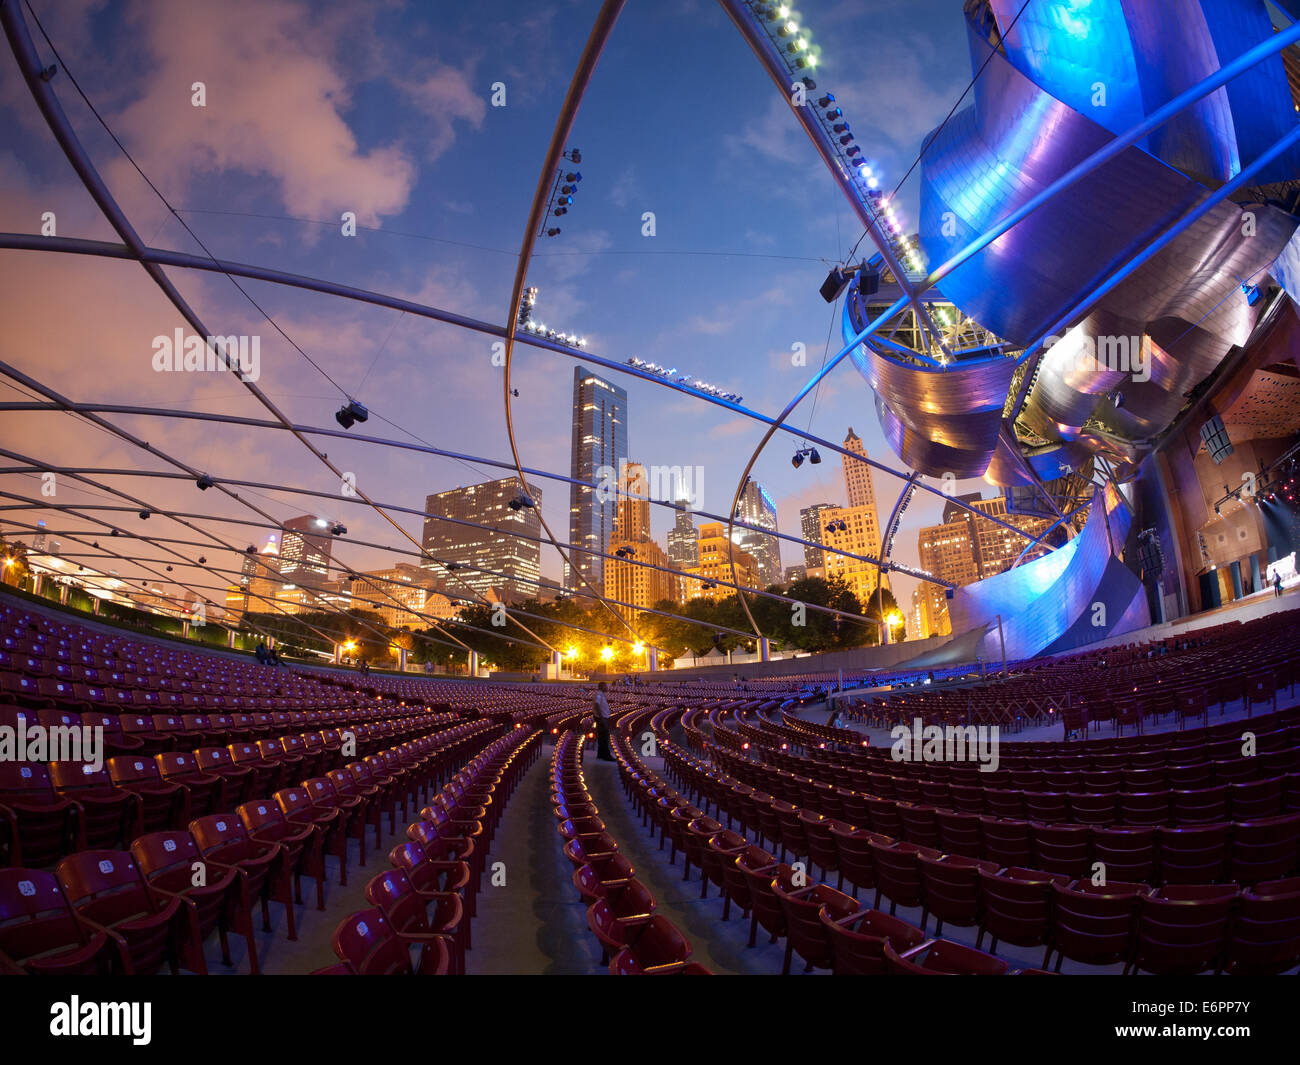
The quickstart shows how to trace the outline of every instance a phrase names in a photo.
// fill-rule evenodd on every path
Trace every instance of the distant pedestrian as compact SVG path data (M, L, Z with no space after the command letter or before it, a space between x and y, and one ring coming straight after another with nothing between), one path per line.
M614 761L609 744L609 728L610 710L606 694L607 688L606 682L600 681L593 702L593 714L597 731L598 747L597 758L603 761Z
M1280 597L1282 594L1282 583L1280 573L1275 571L1273 582L1274 587L1275 597Z
M268 665L268 650L264 641L259 641L255 649L255 657L260 664L264 665Z

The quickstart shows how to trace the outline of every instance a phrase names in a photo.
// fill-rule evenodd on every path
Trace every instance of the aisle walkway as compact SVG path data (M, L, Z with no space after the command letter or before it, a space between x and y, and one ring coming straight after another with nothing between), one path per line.
M473 928L474 945L468 956L469 974L588 974L600 971L600 947L586 925L586 912L572 883L572 865L563 854L550 799L548 777L552 747L548 744L521 780L504 815L486 865ZM504 862L505 886L492 886L493 864Z
M616 763L601 763L590 754L584 759L585 780L610 834L619 842L620 852L626 856L657 902L656 912L668 918L693 945L692 961L698 962L716 974L779 974L784 954L784 939L773 945L760 927L755 948L747 948L750 920L742 919L738 908L733 905L728 922L722 922L723 901L716 886L710 885L708 899L700 899L700 873L693 866L689 882L682 879L683 857L679 854L674 865L668 865L669 844L659 851L657 834L653 836L634 814L624 792ZM656 771L663 771L659 759L649 759Z

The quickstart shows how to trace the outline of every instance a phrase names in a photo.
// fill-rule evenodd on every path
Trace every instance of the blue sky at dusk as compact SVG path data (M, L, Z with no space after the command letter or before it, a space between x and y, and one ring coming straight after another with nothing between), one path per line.
M69 71L144 171L213 255L402 295L493 323L506 320L516 253L555 119L598 3L368 4L32 1ZM839 340L838 314L816 292L827 271L862 235L854 217L782 98L718 4L629 2L603 55L569 141L582 151L582 183L559 237L540 241L528 281L540 289L536 318L587 337L589 350L619 362L637 355L743 394L745 405L775 415ZM491 364L491 337L359 304L251 281L245 287L320 370L282 338L222 275L168 271L213 332L262 334L261 386L295 423L328 427L346 392L371 408L365 431L508 461L500 371ZM0 255L0 307L10 362L72 399L266 416L229 375L155 374L150 343L181 320L138 265L8 250ZM835 93L866 155L891 188L971 79L961 0L812 0L798 10L822 50L817 89ZM117 240L58 149L6 49L0 51L0 226L37 233L44 212L55 212L59 235ZM629 393L631 459L647 463L704 466L704 509L723 513L764 426L647 383L616 376ZM116 414L112 420L212 474L335 492L330 473L284 432ZM514 423L526 465L568 474L573 360L522 346L516 347ZM375 500L420 508L426 494L504 474L486 467L333 439L321 445ZM71 123L143 239L155 246L202 251L124 158L61 72L54 83ZM67 466L166 468L104 433L57 413L4 415L3 447ZM790 421L837 442L852 424L874 458L897 465L878 428L869 388L847 361ZM778 435L755 470L779 504L782 531L798 534L798 508L845 495L837 456L792 470L793 439ZM378 517L343 501L315 505L260 490L249 495L281 518L320 509L360 539L397 546L399 536ZM183 482L131 483L158 506L249 517L237 504ZM898 542L899 558L915 562L915 528L937 520L940 504L919 495ZM540 481L551 527L567 536L568 486ZM339 552L356 569L390 564L394 551L347 546ZM900 482L878 473L875 484L884 522ZM899 193L905 219L915 219L916 173ZM340 213L355 210L362 227L354 239L340 235ZM559 577L559 555L543 549L543 573ZM192 107L192 82L206 83L206 108ZM657 509L652 526L661 540L673 516ZM791 366L792 344L806 345L809 366ZM490 106L494 82L505 83L506 107ZM644 211L655 212L656 236L641 236ZM232 540L263 539L230 526ZM419 518L399 519L418 539ZM803 561L785 544L784 565Z

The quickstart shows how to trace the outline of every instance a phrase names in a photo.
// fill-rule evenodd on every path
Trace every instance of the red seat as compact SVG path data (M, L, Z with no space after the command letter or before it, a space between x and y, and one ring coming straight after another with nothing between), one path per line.
M397 936L411 943L424 943L434 940L444 940L452 950L454 971L464 974L465 970L465 950L469 947L468 926L460 897L453 893L418 893L401 869L391 869L374 877L365 888L367 901L382 908Z
M183 828L190 819L190 804L188 791L179 784L166 782L162 779L157 762L143 754L118 756L108 760L108 769L115 787L139 795L142 805L142 831L147 832Z
M301 877L306 874L317 881L317 909L325 909L324 894L325 873L323 851L323 834L313 821L305 824L288 821L275 802L269 799L255 799L238 807L237 813L248 835L255 840L278 844L284 849L287 863L292 872L295 902L301 903Z
M49 866L78 847L80 838L80 808L71 800L58 794L53 785L48 767L44 762L0 761L0 814L8 831L7 862L12 865L36 867Z
M117 950L119 962L127 975L153 974L166 962L174 975L179 972L180 957L201 954L201 946L192 942L192 931L178 898L172 897L165 900L149 891L132 856L126 851L90 850L71 855L60 862L55 872L64 893L75 914L89 934L104 933Z
M1168 885L1155 893L1142 896L1131 969L1134 973L1144 971L1159 975L1194 975L1208 970L1218 974L1223 969L1226 937L1238 894L1237 885Z
M832 970L835 975L882 975L885 971L884 946L891 942L900 953L919 945L926 939L923 932L895 917L873 910L866 910L834 920L824 907L819 913L819 919L828 934L832 958Z
M689 974L687 960L692 952L690 944L670 921L656 914L649 919L635 941L618 952L610 962L610 972L614 975L706 975L708 971L697 965Z
M1009 967L1007 962L972 948L945 940L939 939L929 941L900 956L888 941L882 949L887 972L894 975L1004 975Z
M98 769L86 762L51 762L49 768L52 783L59 795L75 802L81 810L82 845L95 848L127 847L132 839L141 832L143 805L141 797L135 793L115 787L105 766Z
M293 906L291 867L284 849L279 844L263 840L254 840L248 835L238 817L232 813L223 813L197 819L189 824L190 833L204 860L222 870L229 868L238 871L240 887L240 907L251 923L251 915L256 901L260 900L264 931L270 931L269 901L273 899L283 904L286 911L287 939L296 940Z
M1084 879L1070 889L1057 883L1052 885L1054 899L1051 936L1042 967L1046 970L1053 952L1057 955L1056 972L1065 957L1086 964L1099 966L1123 961L1127 966L1132 950L1135 919L1141 899L1150 889L1145 885L1109 881L1102 887Z
M991 935L989 950L996 950L1000 940L1020 946L1034 946L1047 943L1050 936L1052 885L1069 883L1067 876L1012 866L998 874L990 874L981 869L977 873L980 885L981 921L976 947L981 948L985 934Z
M0 968L9 973L26 972L37 975L104 975L117 957L106 932L89 930L86 924L77 920L53 873L24 868L0 869Z
M1225 972L1242 975L1272 975L1288 971L1300 963L1300 877L1285 880L1262 882L1242 893L1239 900L1239 907L1225 951Z
M412 966L409 941L398 936L382 910L376 908L352 914L339 925L332 938L332 947L349 971L357 975L444 975L450 971L450 952L445 941L439 938L422 941L419 966Z

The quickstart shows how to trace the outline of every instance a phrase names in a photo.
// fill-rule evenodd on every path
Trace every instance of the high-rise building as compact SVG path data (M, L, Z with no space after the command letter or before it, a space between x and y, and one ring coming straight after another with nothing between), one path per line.
M615 608L629 618L636 613L636 608L646 609L663 600L677 600L681 591L677 575L669 571L669 559L662 547L651 538L648 490L645 467L639 463L627 462L620 471L614 532L608 543L608 551L613 557L604 560L604 596L623 604Z
M697 566L699 559L699 533L691 513L687 510L677 511L674 527L667 534L668 549L667 554L671 563L678 568L684 570ZM686 505L686 500L679 500L679 505Z
M284 529L279 552L281 573L288 579L301 583L319 583L328 576L332 550L332 538L329 534L329 524L325 519L312 515L304 515L284 522Z
M984 517L972 516L976 533L975 545L978 569L982 579L996 575L1010 568L1024 551L1025 563L1046 554L1047 548L1034 545L1015 532ZM982 515L989 515L1035 536L1041 536L1052 525L1051 521L1035 517L1008 513L1004 494L993 498L973 500L971 504Z
M876 506L871 468L868 464L845 455L841 455L848 502L848 507L867 506ZM867 457L861 440L850 426L844 442L844 450L863 457Z
M825 522L822 517L822 512L835 508L833 503L819 503L800 509L801 535L804 540L817 544L823 544ZM804 566L810 569L823 567L824 563L824 553L820 547L814 547L806 544L804 548Z
M974 535L973 522L967 522L963 516L939 525L922 528L918 533L918 553L921 569L935 577L959 587L978 581L979 575L974 550ZM950 634L952 630L944 587L930 582L921 584L923 624L922 635L929 636ZM955 507L961 514L968 513Z
M530 485L534 506L510 507L522 493L518 478L510 477L441 492L427 497L425 509L428 514L424 525L423 548L430 557L421 566L432 570L449 595L458 596L469 586L481 596L499 596L502 602L520 601L535 596L540 580L540 525L541 489ZM456 569L451 573L440 563L453 563Z
M832 550L823 551L821 567L827 578L840 577L858 599L863 612L868 609L879 585L880 573L876 563L836 553L837 551L873 559L881 558L881 532L870 466L846 455L841 457L848 506L842 507L816 507L816 514L821 543ZM845 451L866 457L862 442L850 426L844 442Z
M790 566L786 568L784 578L786 586L788 587L796 582L807 578L807 567L802 564Z
M824 520L823 542L829 550L825 551L823 569L827 579L838 577L844 581L857 598L863 612L867 611L877 590L880 573L877 564L850 555L879 560L881 552L881 534L875 504L839 508L832 507L822 511L821 516Z
M749 479L741 493L735 514L735 519L770 531L762 532L755 529L733 528L734 541L753 558L762 588L781 581L780 538L769 534L777 531L777 510L771 496L759 482Z
M433 619L449 619L456 613L448 597L439 591L437 575L427 568L401 563L390 569L360 573L350 582L354 606L379 612L386 624L393 627L424 629L434 624Z
M572 551L564 575L565 587L574 592L588 592L583 577L597 590L603 585L603 558L613 534L616 514L614 489L620 463L627 455L627 392L578 365L574 371L571 450L571 478L576 482L570 486L570 542L577 550Z
M711 522L700 526L699 545L699 562L683 580L683 599L702 598L724 599L736 593L734 588L716 585L720 581L752 587L759 582L757 564L749 553L728 540L725 526L719 522ZM734 556L736 571L734 582L730 566Z

